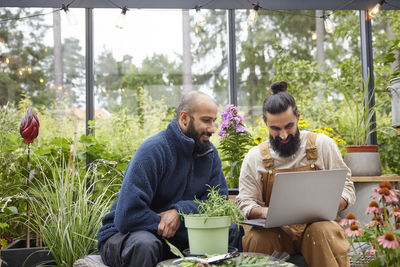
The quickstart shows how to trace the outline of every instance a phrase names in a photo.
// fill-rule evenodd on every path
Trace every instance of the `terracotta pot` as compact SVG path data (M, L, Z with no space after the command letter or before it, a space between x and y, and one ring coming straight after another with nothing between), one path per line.
M377 152L377 145L348 145L350 146L346 146L347 152L347 153L351 153L368 152Z
M348 153L344 155L344 161L349 168L350 168L352 172L352 176L377 176L381 175L381 165L379 153L377 151L377 145L352 145L346 147Z

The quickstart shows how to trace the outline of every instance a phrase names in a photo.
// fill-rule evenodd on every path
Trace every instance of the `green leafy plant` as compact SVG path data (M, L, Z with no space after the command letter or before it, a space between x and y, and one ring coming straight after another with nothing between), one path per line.
M57 266L72 266L76 260L90 253L92 249L96 247L96 235L98 230L101 225L101 220L108 211L111 204L116 195L110 193L116 181L121 179L122 173L116 169L104 179L105 175L99 177L96 171L96 166L106 163L102 161L92 163L87 171L82 176L77 168L67 165L65 161L58 163L51 161L43 161L39 164L41 167L41 179L37 179L27 195L29 197L32 211L33 226L36 232L42 233L43 240L54 257Z
M372 105L373 98L375 90L372 90L371 94L368 93L368 83L362 85L362 89L358 95L361 99L361 101L347 90L342 90L342 93L345 99L345 101L349 110L348 118L350 118L350 124L349 131L347 135L347 143L353 145L366 145L368 138L372 133L376 131L376 127L372 129L373 124L372 119L376 112L376 105Z
M217 135L221 136L219 148L222 154L221 160L227 164L227 165L223 167L223 171L228 183L229 187L237 187L240 173L240 169L245 155L250 147L254 145L254 142L249 132L244 128L244 119L239 113L238 109L235 105L231 104L226 106L226 111L221 114L222 119L221 129Z
M244 217L243 216L240 209L238 207L234 202L228 199L228 197L219 193L219 188L216 186L208 188L207 200L203 201L196 199L194 201L198 206L198 214L184 214L179 212L180 215L185 216L189 215L198 216L210 217L221 216L229 216L232 222L239 223L243 222Z

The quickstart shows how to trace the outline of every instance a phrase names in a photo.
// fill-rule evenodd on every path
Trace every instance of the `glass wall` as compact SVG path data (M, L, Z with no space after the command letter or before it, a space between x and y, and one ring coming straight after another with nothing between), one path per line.
M229 88L228 84L227 55L226 11L201 11L202 18L194 11L129 9L123 17L120 9L94 9L94 32L95 86L96 114L100 112L105 115L103 119L95 122L99 126L96 130L96 135L100 135L115 145L115 149L120 150L127 154L131 154L143 140L165 128L176 113L176 108L183 94L192 90L199 90L209 94L215 98L221 109L228 103Z
M67 17L64 11L49 9L27 8L1 8L1 20L7 20L2 22L0 34L0 55L1 59L0 88L0 105L11 109L19 108L22 113L28 106L32 106L41 118L42 131L40 137L46 140L55 136L72 137L73 131L64 127L59 127L57 123L65 124L65 120L70 122L69 126L74 128L73 119L77 119L77 131L84 134L85 106L85 59L84 40L85 32L84 9L73 9ZM54 132L49 130L53 128Z

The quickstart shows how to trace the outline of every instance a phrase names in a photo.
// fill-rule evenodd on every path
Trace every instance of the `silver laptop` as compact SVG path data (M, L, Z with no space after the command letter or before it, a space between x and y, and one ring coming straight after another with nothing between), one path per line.
M245 224L269 228L295 224L308 223L319 221L335 220L337 214L341 196L346 178L347 171L344 168L339 170L329 170L309 171L278 173L275 176L267 215L267 219L257 219L245 220Z

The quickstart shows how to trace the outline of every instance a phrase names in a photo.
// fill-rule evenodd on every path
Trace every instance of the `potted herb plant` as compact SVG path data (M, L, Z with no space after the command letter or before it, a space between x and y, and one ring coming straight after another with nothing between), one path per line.
M185 225L188 231L189 245L190 254L196 254L200 255L209 254L220 254L227 253L228 249L229 229L231 222L239 223L243 221L243 216L239 208L224 195L220 195L218 187L210 187L208 191L208 199L204 201L194 200L198 205L198 214L184 214L180 213L184 218Z
M376 106L371 104L373 93L370 95L367 91L368 85L363 85L363 89L360 93L361 97L361 101L346 91L342 90L346 102L350 110L349 117L351 122L350 129L346 139L348 144L346 147L348 152L344 156L344 161L351 170L353 176L377 176L381 174L381 166L379 154L377 151L377 145L368 144L368 139L371 134L376 131L376 128L372 128L373 124L372 119L376 111Z

